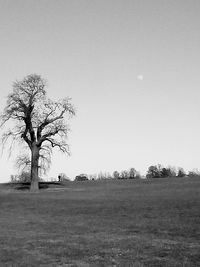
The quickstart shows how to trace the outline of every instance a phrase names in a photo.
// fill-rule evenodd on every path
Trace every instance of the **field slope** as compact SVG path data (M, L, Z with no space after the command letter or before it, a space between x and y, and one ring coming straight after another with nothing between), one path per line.
M173 267L178 266L200 266L200 179L178 178L167 179L112 181L69 182L56 188L43 189L37 194L30 193L24 190L15 190L7 185L0 185L0 266L79 266L123 266L150 266L154 267L163 266Z

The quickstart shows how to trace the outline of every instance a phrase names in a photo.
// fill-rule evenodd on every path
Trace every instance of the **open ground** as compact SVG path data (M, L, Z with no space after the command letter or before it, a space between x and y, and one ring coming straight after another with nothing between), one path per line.
M99 181L69 182L59 185L52 185L47 189L43 189L38 193L31 193L25 190L16 190L8 184L0 184L0 266L80 266L84 267L89 266L150 266L154 267L163 266L200 266L200 179L192 178L167 178L165 179L133 180L113 180Z

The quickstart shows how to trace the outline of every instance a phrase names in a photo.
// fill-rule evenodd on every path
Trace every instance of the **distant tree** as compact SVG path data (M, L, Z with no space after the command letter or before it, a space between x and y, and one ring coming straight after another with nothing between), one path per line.
M105 176L103 172L102 171L97 174L97 178L98 180L102 180L105 179Z
M18 174L20 175L15 176L17 177L16 180L16 181L21 183L22 181L22 183L25 182L30 183L31 181L31 173L28 171L22 171ZM38 179L40 182L45 181L40 177L38 177Z
M168 173L168 177L175 177L176 175L176 167L172 166L169 166L167 169Z
M149 167L146 175L147 178L157 178L161 177L160 169L160 165L159 167L155 165L156 166L153 165Z
M18 182L30 182L31 180L31 173L30 172L22 171L18 176Z
M135 179L141 179L142 177L140 173L140 172L137 171L136 174Z
M114 171L113 174L113 178L115 179L119 179L120 177L120 173L118 171Z
M122 172L121 170L120 177L122 179L128 179L129 177L128 171L124 170Z
M13 183L18 181L18 176L16 175L12 175L14 174L10 175L10 182Z
M183 168L180 167L178 170L178 174L177 175L178 177L182 177L186 176L186 174Z
M166 168L164 166L161 170L160 174L162 175L159 175L163 178L167 177L171 177L171 172L169 168Z
M192 178L197 176L197 174L193 171L189 171L188 174L189 177Z
M112 175L108 172L104 172L106 173L103 175L105 175L105 179L112 179Z
M99 180L112 179L112 175L108 172L102 172L102 171L98 173L97 178Z
M163 167L161 164L157 164L157 167L160 178L162 175L161 175Z
M137 172L135 168L131 168L128 172L128 175L129 179L133 179L137 177L136 176Z
M200 177L200 173L199 170L195 169L193 170L188 172L188 176L192 178L195 177Z
M40 188L38 184L39 180L38 172L41 166L41 160L44 154L51 155L52 149L56 147L62 151L69 154L69 148L66 139L69 131L69 127L67 123L68 119L73 116L75 112L69 98L58 101L53 101L47 98L45 88L46 84L45 80L41 78L41 76L34 74L32 74L27 76L21 81L14 82L13 87L13 91L8 95L7 104L1 116L1 127L11 121L14 122L14 127L5 131L2 137L3 145L10 137L13 142L23 140L29 149L30 153L31 171L31 191L36 191Z
M160 164L154 166L150 166L147 172L147 175L145 175L149 178L161 178L170 177L174 177L176 176L176 172L175 167L162 167L162 165Z
M97 174L90 174L89 176L88 174L88 179L91 180L96 180L97 178Z

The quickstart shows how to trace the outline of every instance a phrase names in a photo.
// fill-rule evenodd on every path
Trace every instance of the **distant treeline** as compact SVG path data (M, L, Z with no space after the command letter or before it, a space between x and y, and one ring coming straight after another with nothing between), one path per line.
M101 173L91 175L81 174L75 177L75 181L92 180L115 179L132 179L157 178L178 177L186 177L184 176L193 177L200 176L200 172L197 170L189 171L187 174L185 171L182 167L164 167L160 164L156 165L153 165L148 168L146 175L141 175L135 168L131 168L127 170L118 171L116 170L111 174L108 172L99 172Z
M164 167L160 164L156 164L158 165L153 165L148 168L146 175L141 175L135 168L131 168L127 170L118 171L116 170L111 174L108 172L101 172L97 174L80 174L75 177L70 179L68 176L63 173L60 173L57 178L52 178L51 181L57 181L61 182L73 180L76 181L97 180L114 179L132 179L157 178L178 177L200 177L200 173L198 169L186 173L183 168L179 167ZM12 182L30 182L30 172L27 172L23 171L18 175L11 175L10 180ZM44 179L40 178L40 182L45 181Z

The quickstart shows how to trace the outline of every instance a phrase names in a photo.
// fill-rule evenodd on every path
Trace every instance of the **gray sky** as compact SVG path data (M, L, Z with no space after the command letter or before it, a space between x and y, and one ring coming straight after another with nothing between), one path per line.
M28 74L36 73L48 80L48 92L50 97L55 99L70 96L77 110L77 117L71 121L71 132L69 138L72 154L70 158L55 152L48 177L57 177L58 173L63 172L72 178L76 175L82 173L97 173L101 171L119 171L133 167L144 173L150 165L157 164L181 166L187 170L200 167L200 108L199 104L200 94L200 15L200 0L57 0L0 0L0 71L1 75L0 84L0 98L1 110L5 105L6 97L11 90L13 81L21 79ZM5 152L1 158L0 165L0 182L8 180L10 175L17 172L13 167L13 162L16 155L14 151L9 161Z

